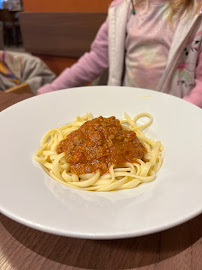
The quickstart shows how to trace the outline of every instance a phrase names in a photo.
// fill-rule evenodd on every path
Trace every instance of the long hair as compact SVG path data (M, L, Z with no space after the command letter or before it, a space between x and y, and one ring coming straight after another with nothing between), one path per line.
M169 0L170 12L168 19L169 22L171 23L175 15L177 15L179 19L180 18L183 16L185 16L190 13L192 13L194 16L199 11L202 5L202 0L196 0L198 1L192 0ZM149 0L134 0L134 4L137 8L144 4L145 2L149 4Z

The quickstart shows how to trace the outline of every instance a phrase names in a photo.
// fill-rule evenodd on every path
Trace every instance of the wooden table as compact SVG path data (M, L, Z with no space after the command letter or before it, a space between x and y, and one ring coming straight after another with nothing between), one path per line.
M181 225L163 232L141 237L119 240L107 240L100 241L69 238L57 236L31 229L15 222L1 214L0 235L0 269L3 270L37 270L90 269L115 269L168 270L202 270L202 215L199 216ZM4 93L0 92L0 110L1 110L21 100L33 95L29 93L23 93L19 95L11 93Z

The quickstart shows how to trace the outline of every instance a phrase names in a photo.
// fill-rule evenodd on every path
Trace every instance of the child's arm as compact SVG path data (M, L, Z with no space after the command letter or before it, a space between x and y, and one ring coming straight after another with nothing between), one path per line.
M195 78L195 86L189 94L183 98L184 100L189 101L189 102L198 106L201 108L202 108L202 50L199 56L199 59L198 64L196 69Z
M78 61L78 62L73 65L69 68L65 69L51 84L48 84L40 88L38 91L39 94L62 89L80 86L88 82L90 82L100 75L101 75L104 70L108 67L108 21L107 19L100 28L93 43L92 43L90 52L84 54Z

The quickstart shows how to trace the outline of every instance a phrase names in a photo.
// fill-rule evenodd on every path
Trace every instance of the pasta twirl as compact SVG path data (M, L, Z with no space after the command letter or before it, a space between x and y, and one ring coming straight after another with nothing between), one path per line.
M82 117L78 116L73 122L63 126L49 130L42 139L40 147L34 155L34 160L42 165L50 176L57 181L74 188L90 191L96 191L103 192L134 188L140 184L146 182L154 181L157 172L160 168L163 162L162 155L163 147L160 141L154 141L147 137L141 131L152 123L152 116L147 113L143 113L139 114L132 119L125 112L124 117L120 122L124 131L134 131L139 140L146 150L144 157L133 162L127 162L123 165L115 164L110 165L108 171L102 174L100 170L92 173L86 173L78 175L72 172L71 163L66 161L66 155L64 152L58 153L57 148L61 141L65 139L69 134L79 129L82 125L88 121L93 120L92 114L87 113L86 115ZM138 125L137 122L141 117L147 117L149 121L143 125Z

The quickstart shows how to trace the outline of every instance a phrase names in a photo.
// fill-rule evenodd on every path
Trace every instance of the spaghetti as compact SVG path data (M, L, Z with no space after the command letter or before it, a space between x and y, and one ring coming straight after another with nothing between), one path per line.
M138 114L133 120L125 113L124 115L125 119L119 122L115 117L105 118L101 117L94 119L90 113L82 117L78 116L74 122L60 127L52 129L46 133L42 139L39 150L34 154L34 159L43 166L48 174L57 181L74 188L91 191L99 191L99 192L120 190L133 188L142 183L151 181L155 179L156 173L160 168L162 164L162 155L163 147L160 141L154 141L145 136L141 130L149 126L152 121L151 115L147 113ZM144 125L137 125L137 120L142 117L146 117L150 120Z

